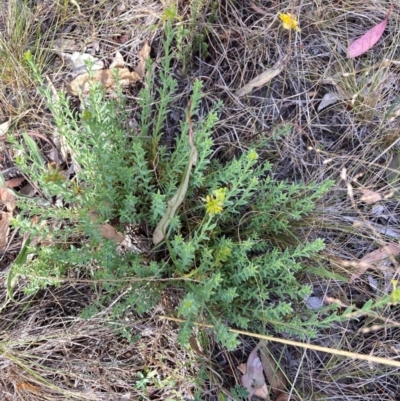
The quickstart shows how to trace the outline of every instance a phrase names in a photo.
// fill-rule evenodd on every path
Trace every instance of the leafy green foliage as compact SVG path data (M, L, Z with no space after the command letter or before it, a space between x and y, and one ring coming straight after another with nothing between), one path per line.
M86 271L96 283L98 299L86 310L86 314L95 313L110 304L114 318L122 317L130 307L141 314L153 307L165 287L174 287L182 297L176 313L185 319L180 339L187 343L195 321L214 324L217 337L228 349L237 346L236 336L229 331L226 323L245 329L263 330L266 324L283 331L304 335L313 335L313 328L295 313L296 304L310 293L310 288L302 286L297 279L303 261L323 249L323 242L299 243L293 235L293 225L312 211L316 200L329 190L331 183L296 184L274 181L269 174L271 166L268 162L260 160L256 150L252 148L226 163L211 158L213 147L212 131L218 119L219 102L206 116L200 116L202 82L194 80L189 114L181 123L174 150L168 152L160 143L169 106L176 94L177 83L170 73L172 59L179 56L171 51L171 44L179 28L174 28L171 19L166 20L164 48L165 53L159 73L163 86L157 89L149 71L140 98L141 113L138 130L129 127L124 97L120 91L111 99L100 85L93 85L89 97L82 100L83 109L79 112L72 111L66 93L60 92L56 98L48 89L42 89L59 134L69 146L73 174L63 175L46 164L34 140L25 134L20 142L14 139L14 146L23 156L18 159L19 168L41 189L39 198L21 198L19 202L20 214L15 223L23 231L47 241L38 250L31 246L32 261L15 273L29 277L28 292L56 283L73 268ZM167 209L167 202L178 190L191 151L188 141L191 117L199 159L191 172L185 200L170 223L165 241L157 246L157 252L140 254L118 253L113 242L102 237L98 228L104 221L119 220L121 232L125 224L146 224L153 230ZM31 224L31 216L36 216L38 223ZM31 56L26 61L34 67Z

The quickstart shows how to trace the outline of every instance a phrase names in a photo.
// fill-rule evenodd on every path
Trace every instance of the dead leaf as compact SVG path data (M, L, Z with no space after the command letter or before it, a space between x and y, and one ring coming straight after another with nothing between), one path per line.
M264 372L268 382L269 382L272 391L276 397L276 401L286 401L289 399L289 395L286 392L286 380L284 375L280 369L276 365L275 361L271 356L267 348L268 342L262 339L259 344L261 359Z
M263 366L257 354L258 348L257 346L250 354L247 361L247 364L242 364L237 367L243 374L241 379L242 385L246 388L249 393L248 400L251 400L252 396L255 395L258 397L267 399L268 393L268 388L266 385L263 373Z
M276 401L288 401L289 397L286 391L286 380L284 374L279 369L270 354L267 347L268 342L264 340L261 340L248 357L247 364L242 364L238 366L238 369L243 375L241 379L243 386L249 391L249 401L253 395L266 399L269 395L268 387L265 382L264 373L276 398ZM261 360L256 353L260 350Z
M322 99L318 107L318 111L320 111L325 108L341 100L341 96L336 93L328 92L330 93L326 93Z
M62 157L64 161L69 159L68 158L69 153L70 154L76 170L77 171L79 170L79 166L77 162L76 161L76 157L74 151L70 148L64 135L61 135L58 129L56 128L55 128L52 136L52 140L57 149L59 150Z
M358 39L351 43L348 49L348 54L350 58L358 57L363 54L369 50L378 42L382 35L385 29L393 6L391 6L384 20L369 30L363 35Z
M30 183L28 183L20 189L19 193L22 195L26 196L31 197L37 192L36 188Z
M278 61L272 68L268 69L256 77L237 91L236 94L239 97L241 97L252 92L254 88L259 88L269 82L275 77L281 73L283 69L283 65L282 61Z
M1 204L4 204L9 212L13 212L15 208L16 204L15 200L15 196L12 192L12 191L5 188L0 187L0 200Z
M199 343L196 336L195 335L191 335L189 339L189 343L192 349L200 356L204 357L206 356L203 351L202 348Z
M93 73L93 81L99 82L107 89L113 88L116 84L115 75L115 71L118 71L119 81L122 86L126 86L132 83L139 81L142 78L135 72L130 72L128 68L119 68L117 69L108 69L97 71ZM70 82L66 87L66 91L70 94L76 96L81 92L85 94L89 92L90 75L87 73L84 74L80 75Z
M8 237L10 229L10 225L13 213L16 206L16 201L15 196L12 191L4 187L0 187L0 205L3 210L3 204L8 212L2 211L0 213L0 251L3 251L6 247L8 243ZM25 179L23 178L18 184L15 180L21 180L20 177L12 180L8 180L5 185L10 186L10 182L14 180L14 186L18 185Z
M63 59L68 61L73 72L75 76L86 72L87 64L88 62L91 63L91 71L100 70L104 68L104 62L89 54L85 53L77 52L73 52L72 54L66 53L60 53Z
M366 263L374 263L379 262L391 256L397 256L400 252L400 245L392 243L391 243L364 256L361 260L362 261Z
M119 51L117 51L113 60L110 66L110 69L115 68L122 68L125 66L125 62L122 55Z
M377 192L367 189L361 189L360 191L363 195L360 199L360 201L364 202L367 204L373 204L383 199L382 195Z
M371 288L376 291L377 289L378 291L378 280L373 277L369 274L367 278L368 278L368 282Z
M92 73L94 82L99 82L107 89L112 89L116 84L115 73L118 72L119 77L119 81L122 86L127 86L132 83L139 81L144 77L146 60L148 59L151 49L147 40L138 54L139 58L139 63L135 70L131 72L128 68L119 68L124 66L122 56L118 52L113 62L114 65L108 69L100 70ZM70 94L76 96L81 92L85 94L89 92L89 84L91 79L90 74L85 73L78 76L69 83L66 87L66 91Z
M198 156L198 152L194 142L194 133L193 131L190 113L190 102L189 104L187 113L189 125L189 131L188 140L190 148L189 159L183 174L181 182L176 192L167 204L167 209L155 229L153 235L153 244L156 245L165 239L170 221L172 220L185 197L188 187L192 167L196 165Z
M1 211L0 214L0 251L4 251L6 249L8 242L8 237L10 229L10 224L12 217L12 213L10 212L5 212Z
M17 177L19 178L15 178L5 181L5 185L9 188L13 188L17 187L22 184L23 181L25 181L25 177Z
M350 283L354 282L357 279L368 269L375 269L377 268L374 264L383 262L386 259L390 257L394 257L400 254L400 245L391 243L368 254L361 258L358 263L355 263L355 270L352 275L350 279ZM355 262L348 262L349 265L353 265Z
M6 134L7 134L8 131L10 127L11 120L9 120L1 124L0 125L0 136L2 136Z
M147 40L146 40L143 46L139 52L138 51L139 61L138 65L135 69L135 71L140 78L143 78L145 74L146 61L149 57L151 49L151 48Z
M99 226L99 229L102 236L107 239L113 239L117 244L121 244L124 240L124 236L117 232L115 228L111 225L107 223L106 223Z

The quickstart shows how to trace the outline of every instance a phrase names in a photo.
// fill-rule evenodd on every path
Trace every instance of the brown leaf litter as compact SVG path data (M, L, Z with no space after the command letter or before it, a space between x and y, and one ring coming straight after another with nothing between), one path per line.
M124 87L141 80L145 74L145 64L150 54L151 48L147 40L138 54L139 58L138 66L132 71L125 67L122 67L122 63L120 59L114 64L113 68L98 70L91 73L85 73L78 76L66 85L66 92L74 96L78 96L81 93L86 94L90 91L90 82L98 82L102 84L106 90L115 88L118 81Z
M103 238L115 240L115 243L119 244L123 242L124 238L124 236L116 231L116 229L111 225L107 223L103 224L102 223L99 227L100 234L101 234Z
M241 379L243 385L249 392L248 400L250 401L253 395L264 399L268 401L270 400L270 393L267 385L265 379L267 380L273 393L276 398L276 401L288 401L288 395L286 391L287 384L284 373L277 366L275 361L270 354L268 348L268 342L262 339L252 351L249 356L246 364L242 364L237 367L238 369L243 375ZM260 357L257 356L259 350L260 352Z
M244 96L250 93L255 89L263 86L269 82L283 71L284 66L283 60L279 60L273 67L266 70L262 73L257 76L241 88L237 90L236 95L240 97Z
M360 201L364 202L367 204L374 204L378 202L383 199L382 195L379 193L375 191L368 189L363 188L365 189L360 189L361 194L362 192L362 198L361 196Z
M66 87L67 92L72 95L77 96L81 93L85 94L89 92L90 88L90 81L99 82L103 85L106 90L114 88L118 80L122 86L127 86L140 80L140 76L134 71L130 72L128 68L119 68L117 69L108 69L96 71L92 75L87 73L80 75L68 84ZM118 79L115 77L118 76Z
M15 196L12 191L6 188L0 187L0 202L3 209L0 212L0 252L6 249L8 242L8 238L10 229L10 225L15 207L16 207L16 203ZM6 212L4 208L8 210Z
M384 263L388 258L392 258L400 254L400 245L395 243L390 243L374 251L369 253L362 258L357 261L348 261L340 259L336 259L335 261L344 267L351 267L353 271L350 279L349 283L353 283L357 279L369 269L382 270L387 268L384 265Z

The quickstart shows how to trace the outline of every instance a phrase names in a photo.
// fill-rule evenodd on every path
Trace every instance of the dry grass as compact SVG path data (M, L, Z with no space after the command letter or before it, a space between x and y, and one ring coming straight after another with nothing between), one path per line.
M145 399L164 400L168 398L192 396L195 389L198 364L191 354L176 345L177 329L165 322L149 317L138 317L133 315L123 322L114 324L104 315L85 320L79 317L79 313L88 302L88 294L92 293L90 287L82 285L64 285L60 288L40 292L34 299L27 297L20 299L17 304L12 303L2 311L3 317L0 328L0 367L1 371L0 392L3 400L98 400ZM116 334L121 323L134 339L130 342ZM151 373L149 380L142 380Z
M396 3L383 37L369 54L350 60L345 54L348 43L382 20L390 6L384 0L315 2L258 0L257 5L264 13L256 12L250 1L199 1L195 32L203 35L208 45L207 57L195 48L190 56L190 66L186 75L177 59L175 73L179 81L179 91L164 140L171 144L177 128L173 113L182 108L194 77L202 78L206 95L203 102L204 112L219 99L224 103L215 137L218 144L214 155L228 159L251 144L258 144L265 157L274 161L274 178L306 181L334 179L337 185L320 206L317 215L301 223L298 232L306 238L325 237L327 245L326 256L319 262L321 268L349 277L349 272L341 266L328 263L334 255L352 261L389 242L398 242L398 193L380 202L379 206L360 202L360 188L367 188L388 195L398 182L399 118L391 120L387 114L398 99L400 76L400 10ZM129 392L132 399L179 399L193 396L196 386L194 379L203 364L209 379L203 387L204 398L213 400L238 379L235 366L244 360L251 347L244 338L243 348L228 355L208 338L203 345L210 358L201 364L187 351L176 346L176 328L151 318L132 317L128 325L139 340L131 345L117 335L104 317L85 321L77 316L88 301L89 288L65 286L39 295L32 299L21 296L20 304L10 304L1 311L0 334L0 393L6 400L62 400L66 399L117 400ZM13 0L4 3L0 23L0 122L12 117L16 128L33 127L48 135L52 128L23 60L25 50L34 49L43 67L58 88L68 79L68 70L57 55L57 50L89 52L108 62L119 49L132 66L137 60L132 56L146 38L152 45L155 62L160 55L161 17L166 4L160 1L103 1L96 3L78 0L82 14L69 2L30 2L22 14ZM398 400L399 372L393 368L275 344L272 348L291 384L289 390L295 400ZM321 332L313 343L359 353L398 359L398 328L385 325L385 319L400 321L396 305L380 311L383 321L363 318ZM390 277L378 270L369 274L379 283L374 289L366 274L352 284L309 274L303 278L313 285L315 294L332 296L346 303L361 306L369 299L377 299L388 291L387 282L398 276L399 269L393 264ZM280 59L285 61L284 71L265 86L240 99L234 92ZM302 31L298 33L282 30L277 17L277 12L290 12L298 17ZM342 100L318 112L319 102L328 91L338 93ZM183 23L189 24L194 5L182 1L178 4ZM143 387L137 384L141 375L156 370L155 378ZM344 167L354 192L353 200L340 176ZM135 101L137 93L133 90L130 95L133 119L138 107ZM12 247L3 260L5 269L13 258ZM367 333L361 331L375 324L384 325L381 329ZM8 159L4 155L3 170Z

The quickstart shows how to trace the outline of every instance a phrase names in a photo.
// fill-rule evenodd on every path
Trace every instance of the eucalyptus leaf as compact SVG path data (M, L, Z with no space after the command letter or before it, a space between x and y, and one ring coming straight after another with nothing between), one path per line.
M325 108L341 100L341 96L339 94L331 92L329 92L325 94L321 101L321 102L318 107L318 111L320 111Z
M185 197L188 188L190 175L193 166L196 164L198 156L198 152L194 143L194 133L190 127L188 141L189 139L190 150L188 163L183 174L182 180L180 185L177 191L174 195L168 202L167 210L159 222L153 234L153 243L156 245L165 239L167 229L170 222L174 217L179 207L182 203ZM190 121L190 114L188 120Z

